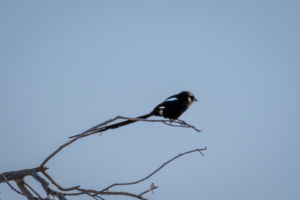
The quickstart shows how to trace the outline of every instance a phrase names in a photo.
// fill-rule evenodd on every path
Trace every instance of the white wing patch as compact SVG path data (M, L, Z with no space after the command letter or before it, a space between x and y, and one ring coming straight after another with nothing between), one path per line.
M165 101L172 101L179 100L175 97L171 97L173 98L166 99Z
M162 117L163 114L163 110L160 110L159 112Z
M161 106L159 107L160 111L159 109L159 113L162 117L163 113L163 109L165 109L165 106Z

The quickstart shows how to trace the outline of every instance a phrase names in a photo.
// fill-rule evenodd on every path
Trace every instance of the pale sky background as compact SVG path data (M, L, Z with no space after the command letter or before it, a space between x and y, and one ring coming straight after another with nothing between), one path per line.
M208 147L204 157L197 153L189 154L172 162L149 179L138 185L114 188L113 191L124 191L140 193L150 188L151 182L158 186L157 190L144 196L151 200L173 199L206 200L300 200L300 133L300 10L300 1L255 0L249 1L150 1L132 0L128 1L72 0L61 1L1 0L0 5L0 152L0 172L37 167L49 155L68 140L68 136L80 133L95 125L118 115L134 117L148 113L159 103L169 96L185 90L192 92L198 100L180 118L204 131L200 134L191 129L176 128L157 123L137 123L118 129L105 132L101 137L94 135L80 140L63 150L45 165L51 168L47 171L63 188L79 185L83 188L100 190L113 183L136 181L148 175L168 160L180 153L198 148ZM0 184L0 200L21 200L25 198L15 193L5 184ZM29 176L27 182L44 196L43 189ZM107 200L128 200L133 198L121 196L102 196ZM67 198L76 200L93 198L84 196Z

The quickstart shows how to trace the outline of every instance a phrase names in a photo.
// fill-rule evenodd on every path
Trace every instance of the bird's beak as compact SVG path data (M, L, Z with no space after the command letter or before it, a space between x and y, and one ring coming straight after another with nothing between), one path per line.
M195 97L194 100L194 101L198 101Z

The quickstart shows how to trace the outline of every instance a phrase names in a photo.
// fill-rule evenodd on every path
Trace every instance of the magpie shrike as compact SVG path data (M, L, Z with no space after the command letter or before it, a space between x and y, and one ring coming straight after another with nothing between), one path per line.
M144 119L148 118L152 116L160 116L173 120L178 119L189 107L193 102L197 100L191 92L185 91L183 91L175 95L168 97L166 100L159 104L148 114L137 117L138 118ZM105 131L109 129L113 129L136 122L138 121L128 120L126 121L102 127L96 130L90 132L101 132ZM76 137L78 135L73 136L69 137L70 138Z

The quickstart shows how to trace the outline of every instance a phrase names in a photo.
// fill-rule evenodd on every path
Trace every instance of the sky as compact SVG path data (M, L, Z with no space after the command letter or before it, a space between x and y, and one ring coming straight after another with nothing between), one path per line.
M100 123L117 116L134 117L149 113L155 106L170 96L183 91L191 91L198 100L179 118L203 131L199 133L191 129L171 127L160 123L140 122L103 133L100 137L96 134L79 140L64 149L46 164L48 174L64 188L79 185L83 188L100 190L114 183L132 182L144 178L170 159L181 153L195 149L208 147L203 156L196 152L176 159L150 178L138 185L116 187L110 191L126 191L138 194L150 188L152 182L159 188L143 196L151 200L172 199L241 200L266 200L299 199L300 170L300 129L299 125L300 113L300 23L299 1L256 0L250 1L195 1L141 1L137 0L121 1L90 1L68 0L62 1L2 0L0 7L0 172L5 172L36 167L61 145L69 141L68 137L82 132ZM0 200L19 200L26 199L12 190L3 182L0 186ZM45 197L42 187L30 177L25 177L28 184ZM107 200L128 200L133 198L121 196L102 196ZM91 199L91 197L67 197L73 200ZM56 186L50 185L52 189L57 190Z

